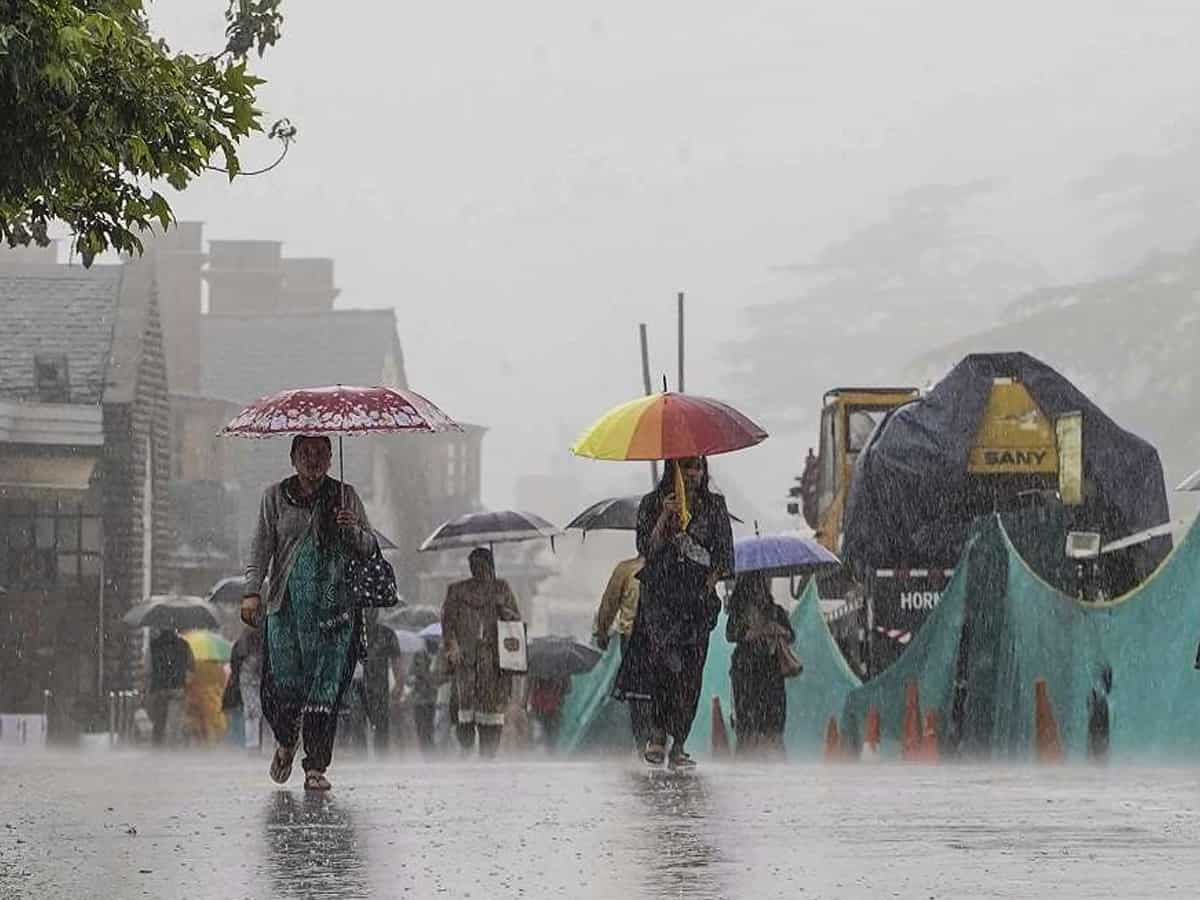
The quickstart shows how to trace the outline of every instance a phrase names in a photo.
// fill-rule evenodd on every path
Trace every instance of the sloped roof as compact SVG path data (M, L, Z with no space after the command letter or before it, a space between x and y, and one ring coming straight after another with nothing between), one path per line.
M407 386L393 309L376 310L348 310L268 316L207 315L201 318L203 365L201 394L247 403L263 395L289 388L340 383L370 385L380 383L389 353L395 366L396 386Z
M76 266L15 264L0 266L0 386L0 396L21 400L37 400L34 377L34 354L66 355L71 402L78 404L100 403L104 397L125 267L117 265L98 265L88 269Z

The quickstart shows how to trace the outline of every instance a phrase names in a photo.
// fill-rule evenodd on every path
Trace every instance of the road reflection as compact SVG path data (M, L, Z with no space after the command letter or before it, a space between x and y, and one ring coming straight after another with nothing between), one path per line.
M297 794L287 791L278 791L270 796L264 819L266 850L265 870L272 885L272 896L280 898L356 898L369 896L365 856L349 809L329 795L312 793Z
M633 852L638 871L644 874L645 896L656 897L720 898L730 896L724 878L722 854L713 840L717 817L712 797L701 774L678 775L657 771L630 773L632 793L647 807L648 815L639 823L630 823Z

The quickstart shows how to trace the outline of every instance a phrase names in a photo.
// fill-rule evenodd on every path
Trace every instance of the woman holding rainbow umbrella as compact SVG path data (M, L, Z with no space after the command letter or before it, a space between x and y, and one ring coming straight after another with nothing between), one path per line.
M616 699L648 701L651 707L651 733L642 754L648 765L661 765L665 758L672 770L691 769L695 764L685 747L698 706L710 635L721 609L714 585L734 572L733 540L724 497L710 489L707 456L753 446L767 437L766 432L732 408L709 398L666 392L636 400L614 409L592 426L571 450L578 455L609 460L666 460L659 485L642 499L638 510L637 549L646 562L640 574L641 597L635 623L614 689Z

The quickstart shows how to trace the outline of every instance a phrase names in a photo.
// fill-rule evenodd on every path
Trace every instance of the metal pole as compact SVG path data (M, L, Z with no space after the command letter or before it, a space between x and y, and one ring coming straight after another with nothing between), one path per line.
M639 323L639 329L643 382L645 395L649 396L652 392L648 345L647 324ZM657 486L659 478L657 462L651 461L650 465L652 482L652 488Z
M684 292L679 292L677 296L677 321L678 329L677 342L678 364L677 389L682 394L685 390L685 333Z
M104 663L105 639L104 619L105 613L105 554L102 547L99 566L99 582L97 616L97 676L96 693L98 699L102 699L104 694L104 685L105 667Z

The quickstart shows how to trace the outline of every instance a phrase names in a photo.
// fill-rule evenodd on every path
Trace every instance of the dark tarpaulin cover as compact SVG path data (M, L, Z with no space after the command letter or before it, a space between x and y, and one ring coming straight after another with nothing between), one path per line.
M1074 411L1082 412L1084 505L1069 511L1072 528L1100 531L1105 543L1169 521L1165 482L1157 449L1121 428L1053 368L1024 353L969 354L923 398L893 410L878 426L856 462L845 518L842 555L855 569L951 566L957 561L975 513L967 500L978 477L968 473L969 454L995 378L1011 377L1020 381L1050 420ZM1121 566L1127 570L1115 581L1136 583L1148 575L1171 550L1170 537L1159 537L1119 553Z

